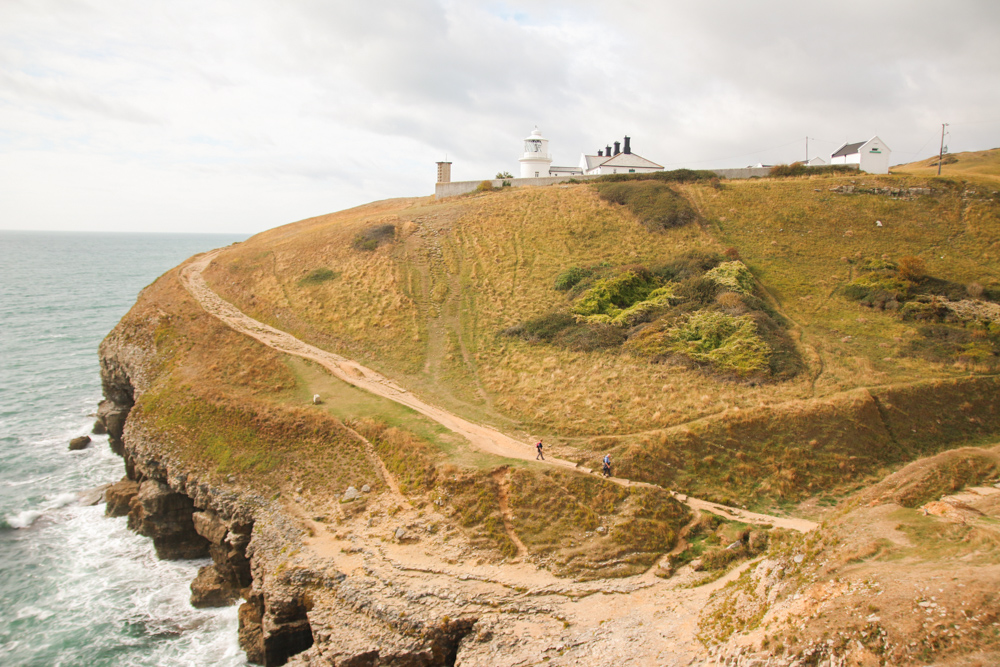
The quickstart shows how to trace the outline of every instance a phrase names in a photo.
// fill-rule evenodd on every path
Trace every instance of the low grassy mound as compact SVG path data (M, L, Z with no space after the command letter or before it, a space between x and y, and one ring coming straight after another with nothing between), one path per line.
M373 251L381 245L391 242L395 236L395 225L391 224L379 224L365 229L356 235L352 241L352 245L355 249L365 251Z
M735 377L790 378L802 368L797 352L781 325L780 318L757 297L754 276L740 260L724 261L721 255L692 253L652 267L638 265L622 267L603 266L571 267L557 277L555 288L570 292L569 313L556 311L504 330L507 335L520 337L530 342L565 346L578 350L615 349L653 361L676 361Z
M987 370L996 369L1000 362L1000 302L1000 290L986 288L975 282L965 285L927 275L922 258L906 255L895 262L884 255L878 259L866 259L858 262L858 276L845 285L844 294L865 307L897 313L902 320L918 323L919 338L912 340L906 349L907 354L938 362L975 366Z
M602 199L612 204L622 205L632 212L642 224L651 230L664 230L694 222L697 216L694 210L684 197L669 185L663 182L651 180L634 180L636 181L598 183L594 186Z

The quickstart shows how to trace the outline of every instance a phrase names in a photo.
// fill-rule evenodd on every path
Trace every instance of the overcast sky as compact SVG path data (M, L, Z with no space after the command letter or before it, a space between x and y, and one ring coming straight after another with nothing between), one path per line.
M503 170L517 174L522 139L538 124L558 164L569 164L628 133L634 152L669 167L707 168L804 159L808 135L810 155L827 156L845 142L879 136L891 147L893 164L936 154L942 121L952 123L946 142L952 152L1000 147L1000 1L939 2L906 0L768 1L616 1L284 0L0 0L0 229L251 232L383 198L432 194L436 160L453 160L453 180L480 180Z

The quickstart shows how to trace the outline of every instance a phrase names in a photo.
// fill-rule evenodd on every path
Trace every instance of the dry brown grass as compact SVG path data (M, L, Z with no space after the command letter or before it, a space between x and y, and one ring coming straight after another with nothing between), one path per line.
M610 449L620 453L631 474L724 499L796 498L840 481L848 485L935 446L983 437L997 426L991 419L937 428L939 444L893 445L883 418L898 441L909 442L910 422L923 424L919 409L879 416L858 427L881 433L878 447L858 453L850 427L823 429L824 405L859 387L877 387L968 374L969 364L955 366L912 353L923 334L894 313L864 309L840 293L864 258L912 256L924 263L927 273L955 285L979 284L986 294L1000 285L1000 207L990 199L963 197L963 184L907 177L852 176L676 185L705 222L650 232L625 208L604 203L589 185L512 189L449 200L390 200L272 230L224 251L206 274L214 289L248 313L319 346L364 361L444 407L508 430L544 434L552 443L576 448L583 460ZM688 368L654 363L612 350L578 351L499 335L504 329L545 313L567 309L571 294L554 289L555 278L571 267L657 265L692 250L725 251L748 264L786 323L808 367L790 380L740 383ZM858 189L933 187L933 195L910 199L830 192L831 187L854 183ZM366 228L395 224L395 241L367 253L351 247L351 240ZM790 417L801 412L803 416L735 436L737 446L719 434L753 414ZM689 423L695 432L713 415L717 421L702 445L670 435L662 447L657 440ZM945 414L953 413L950 394L931 397ZM337 277L319 282L300 279L324 268ZM818 433L806 437L796 424L812 420ZM768 412L792 400L791 409Z
M165 449L211 477L222 478L235 474L243 483L262 491L279 492L302 487L325 496L341 493L348 485L378 484L378 476L357 440L335 418L288 403L297 381L277 352L233 331L205 313L180 285L175 269L149 287L111 335L144 340L145 352L151 356L145 366L147 384L128 418L135 428L146 430Z
M984 177L1000 181L1000 149L995 148L983 151L970 151L946 155L942 165L942 177ZM926 159L904 165L900 165L892 168L892 173L917 175L927 177L932 177L937 175L938 156ZM997 188L994 183L992 187Z

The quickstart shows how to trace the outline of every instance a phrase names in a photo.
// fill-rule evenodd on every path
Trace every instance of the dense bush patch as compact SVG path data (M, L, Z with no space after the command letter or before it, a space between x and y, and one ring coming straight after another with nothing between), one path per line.
M858 169L852 166L842 165L830 165L815 167L807 167L804 163L797 162L789 165L779 165L772 167L769 173L769 177L791 177L821 175L854 174L858 173Z
M600 197L609 203L623 205L635 214L641 223L652 230L663 230L684 225L696 220L697 216L694 210L685 198L664 182L648 180L621 182L601 182L595 186Z
M315 269L299 280L299 284L303 286L319 284L336 279L342 274L338 271L334 271L328 268L324 267Z
M365 251L373 251L381 245L394 239L395 235L395 226L391 224L384 224L371 227L356 235L352 241L352 245L355 249Z
M536 344L550 344L582 351L617 349L657 362L674 359L730 376L792 378L803 366L794 344L785 332L784 323L755 293L755 280L749 269L739 260L724 262L721 255L695 251L650 267L637 265L618 267L598 265L587 268L571 267L558 276L554 288L568 292L568 311L553 311L506 329L502 333Z

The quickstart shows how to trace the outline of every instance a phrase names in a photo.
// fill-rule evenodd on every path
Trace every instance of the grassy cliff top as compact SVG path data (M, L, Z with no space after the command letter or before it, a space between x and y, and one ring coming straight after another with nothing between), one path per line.
M1000 292L1000 197L961 178L852 174L780 179L627 181L502 190L437 201L431 198L389 200L280 227L225 250L205 274L214 290L249 314L318 346L370 364L426 399L517 434L547 437L565 457L593 463L605 451L617 451L638 477L727 499L791 497L862 476L911 456L886 426L886 405L876 402L869 417L859 418L857 390L885 391L993 374L997 368L998 330L992 319ZM845 423L841 435L794 425L824 411ZM786 426L756 429L753 443L733 431L737 424L766 422L782 414ZM859 427L876 435L863 453L850 431L859 419L875 419ZM959 428L949 438L952 443L984 435L993 427ZM819 461L810 470L788 458L792 446L798 460L806 450ZM747 470L768 470L747 482ZM666 452L649 462L649 450Z

